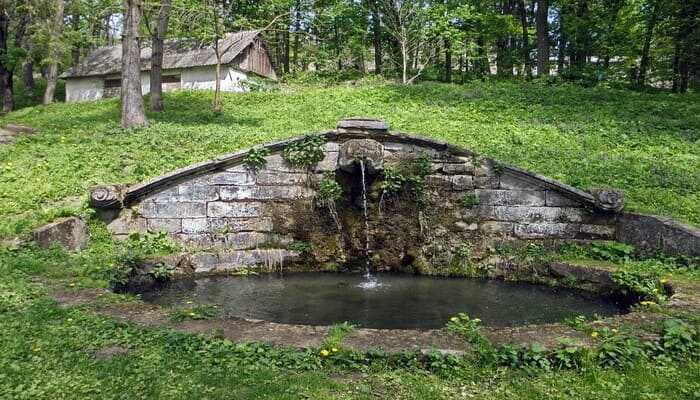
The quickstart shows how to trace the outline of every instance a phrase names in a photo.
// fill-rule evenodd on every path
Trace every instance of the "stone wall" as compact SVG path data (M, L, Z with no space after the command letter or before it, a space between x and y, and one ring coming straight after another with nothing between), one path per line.
M468 248L471 261L486 260L495 242L518 241L615 239L617 213L602 211L594 195L514 167L505 165L438 141L388 132L378 121L348 120L340 122L338 130L325 133L324 158L310 169L292 167L282 156L283 149L300 138L270 144L266 165L255 172L244 164L246 150L183 169L146 183L113 190L93 203L103 208L115 208L108 226L115 235L125 235L132 231L167 232L187 249L189 263L201 273L262 264L272 269L291 263L317 269L342 268L363 257L365 226L358 194L359 170L352 159L364 159L369 167L366 173L371 257L376 268L425 272L425 267L448 269L454 262L456 249ZM430 157L430 172L422 178L424 197L420 205L409 193L390 196L382 195L383 171L419 157ZM336 204L342 231L337 229L328 207L317 199L318 182L328 173L333 174L346 191ZM358 141L356 146L348 146L349 141ZM117 200L104 201L113 194Z
M674 256L683 256L700 257L700 229L678 223L669 218L647 215L628 213L623 213L617 220L615 240L633 245L637 248L649 253L663 253Z

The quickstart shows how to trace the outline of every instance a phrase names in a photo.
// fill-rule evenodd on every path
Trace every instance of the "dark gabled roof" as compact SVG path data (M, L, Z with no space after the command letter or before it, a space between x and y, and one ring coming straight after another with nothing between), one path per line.
M216 65L216 55L212 43L204 43L196 39L168 39L164 43L163 69L176 69L212 65ZM121 44L102 47L91 52L79 64L65 72L62 77L69 78L115 74L121 72L121 59L122 51ZM222 64L228 64L246 48L250 45L259 34L259 31L242 31L227 34L218 42L222 56ZM148 47L141 48L141 70L146 71L150 70L151 49L149 41Z

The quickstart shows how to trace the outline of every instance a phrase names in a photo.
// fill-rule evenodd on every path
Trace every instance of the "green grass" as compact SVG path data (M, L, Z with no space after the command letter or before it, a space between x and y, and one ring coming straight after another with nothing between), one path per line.
M439 138L580 187L609 186L625 189L630 209L665 215L700 225L700 96L633 92L611 89L507 83L479 83L466 86L427 84L406 87L393 85L299 89L289 92L226 94L223 114L210 112L210 92L183 92L166 94L166 113L149 115L151 127L129 132L119 129L118 100L24 108L1 118L0 124L11 122L33 125L40 133L0 148L0 239L27 235L32 228L63 215L91 213L85 206L86 189L95 184L138 182L189 164L282 137L331 129L341 117L364 114L384 118L396 129ZM47 298L42 285L31 282L36 276L76 287L104 286L125 245L113 242L103 224L90 217L91 245L75 255L58 249L0 247L0 398L19 399L93 398L120 399L158 398L307 399L543 399L700 399L700 365L697 360L671 361L639 361L626 371L589 366L577 371L532 371L471 365L455 369L439 360L427 370L378 362L369 366L337 365L332 360L346 355L343 351L324 358L316 353L255 345L243 345L158 329L139 328L101 317L82 307L63 309ZM128 354L101 360L91 356L97 350L114 344L130 349ZM327 345L340 347L348 329L340 325L328 336ZM667 271L697 282L697 272ZM115 295L102 301L122 302L134 299ZM651 261L639 267L658 269ZM82 203L67 200L80 195Z

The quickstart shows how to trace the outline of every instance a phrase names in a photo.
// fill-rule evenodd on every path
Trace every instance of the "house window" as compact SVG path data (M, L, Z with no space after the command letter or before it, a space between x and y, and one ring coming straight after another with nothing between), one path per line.
M121 79L105 79L104 82L104 88L107 89L116 88L120 88L121 86Z
M177 75L163 75L162 78L162 83L180 83L181 79L180 75L179 74Z

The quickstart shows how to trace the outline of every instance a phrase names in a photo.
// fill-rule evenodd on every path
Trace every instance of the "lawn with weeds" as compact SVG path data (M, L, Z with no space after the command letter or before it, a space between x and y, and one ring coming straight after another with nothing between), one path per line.
M19 122L39 129L0 150L0 398L17 399L205 399L543 399L700 399L700 366L696 349L670 356L662 348L648 348L625 337L596 331L605 352L564 352L544 356L538 348L501 350L499 363L434 353L391 356L377 353L358 354L343 348L343 339L355 329L349 324L335 325L320 349L299 350L178 333L164 328L142 328L94 314L87 306L60 307L46 294L45 280L75 289L107 286L130 260L171 250L171 244L158 235L141 235L116 243L86 205L87 188L97 184L139 182L190 164L280 138L331 129L342 117L362 115L386 119L394 130L417 133L453 143L582 188L613 187L625 190L629 209L670 216L695 225L700 224L700 94L641 93L615 89L490 82L460 86L428 83L409 86L382 84L284 90L263 93L225 94L223 113L210 112L211 92L167 92L164 113L149 113L150 127L129 132L119 128L119 100L27 107L0 118L0 124ZM604 262L627 273L618 276L630 285L645 285L650 272L654 272L650 294L665 277L698 282L697 265L682 260L655 258L640 259L628 247L612 244L589 248L572 247L554 255L539 248L525 249L533 260L565 259L580 262ZM81 215L88 221L91 237L88 249L75 253L17 244L12 238L26 238L33 228L66 215ZM693 327L666 322L663 342L678 348L697 344L698 318L689 318ZM213 308L176 310L173 321L208 318L217 314ZM102 299L113 303L139 301L133 296L111 295ZM461 324L457 327L475 338L478 326ZM108 357L95 357L102 349L125 349ZM251 154L250 163L258 166L260 155ZM518 367L504 366L510 355ZM588 321L578 321L584 330ZM622 354L625 363L615 361Z

